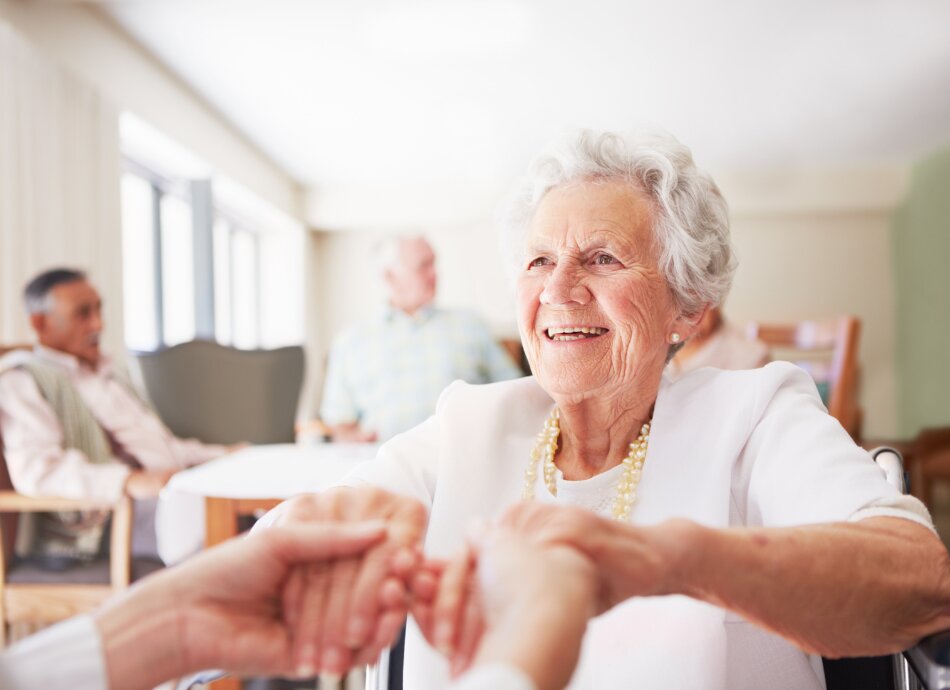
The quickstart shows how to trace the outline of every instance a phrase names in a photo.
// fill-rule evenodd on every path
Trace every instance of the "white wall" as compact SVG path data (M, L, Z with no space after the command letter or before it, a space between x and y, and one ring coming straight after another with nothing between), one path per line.
M862 318L862 404L865 409L865 436L890 438L897 432L894 323L894 285L890 239L891 214L906 190L907 171L901 167L870 167L853 170L821 170L717 175L732 206L734 240L741 265L726 310L737 323L749 320L785 321L851 313ZM427 234L438 252L439 301L442 305L472 308L481 313L498 335L515 335L514 302L499 254L491 207L485 209L481 219L447 225L420 222L415 231ZM320 327L312 330L314 357L325 357L331 337L347 324L368 316L383 303L383 293L374 269L373 247L380 233L364 232L320 232L314 238L319 274L312 287L320 292L319 313L312 316ZM382 220L387 206L368 196L363 201ZM389 223L408 230L408 222ZM390 219L404 216L394 208Z
M47 54L96 87L120 109L131 111L206 160L216 169L241 183L253 192L295 218L301 218L301 193L297 184L242 136L198 96L143 50L120 29L96 9L69 3L24 2L16 0L0 0L0 15Z

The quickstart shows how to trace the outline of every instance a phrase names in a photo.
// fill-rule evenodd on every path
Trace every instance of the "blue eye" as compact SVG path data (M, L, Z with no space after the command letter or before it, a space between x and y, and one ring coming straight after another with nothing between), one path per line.
M538 257L534 259L529 263L529 269L544 266L550 264L550 260L545 257Z

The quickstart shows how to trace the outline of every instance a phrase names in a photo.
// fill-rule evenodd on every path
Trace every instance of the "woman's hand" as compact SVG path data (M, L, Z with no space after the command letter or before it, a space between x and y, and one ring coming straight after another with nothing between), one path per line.
M344 523L378 519L388 525L385 539L357 557L336 559L332 562L313 565L297 571L288 584L284 605L295 628L295 657L297 669L340 676L353 664L372 662L395 639L408 610L408 581L415 568L427 517L424 506L416 500L370 487L340 487L316 494L297 497L285 503L273 524L324 523Z
M290 676L297 671L292 650L299 644L282 604L286 585L294 569L309 564L351 557L366 551L386 537L386 526L378 520L372 523L332 525L300 525L277 528L245 538L235 539L204 552L183 564L157 573L112 600L94 615L102 637L110 688L150 688L169 678L206 668L221 668L240 673Z
M521 502L508 509L501 519L502 526L537 544L560 544L572 547L588 556L597 566L598 578L597 608L600 613L633 596L652 596L679 592L681 572L696 525L686 520L671 520L656 526L637 527L600 516L588 510L575 507L548 505L536 502Z

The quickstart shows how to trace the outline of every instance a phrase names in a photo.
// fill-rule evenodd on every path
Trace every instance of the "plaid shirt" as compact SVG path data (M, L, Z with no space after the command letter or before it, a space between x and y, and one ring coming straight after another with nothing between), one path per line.
M380 318L360 325L342 334L336 339L330 354L321 412L324 423L335 424L358 421L363 429L377 432L380 442L419 424L434 413L438 397L444 388L457 379L472 383L486 383L520 377L522 373L506 353L494 340L481 320L471 312L439 309L430 306L411 316L399 310L387 308Z

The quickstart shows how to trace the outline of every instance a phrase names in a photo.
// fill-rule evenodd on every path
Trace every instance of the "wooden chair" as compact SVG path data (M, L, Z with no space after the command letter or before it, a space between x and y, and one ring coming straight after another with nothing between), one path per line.
M133 512L131 499L125 496L114 504L88 500L78 500L50 497L28 497L14 491L2 455L2 444L0 445L0 522L3 528L0 532L0 648L7 643L7 626L13 624L48 625L94 609L115 592L128 586L132 579L131 543ZM13 539L16 533L16 522L19 513L56 511L61 510L111 510L110 555L108 561L97 561L59 573L43 571L26 563L18 563L13 556Z
M851 315L824 320L805 321L789 324L767 324L752 322L747 325L746 334L748 338L760 340L770 346L770 359L792 361L801 366L813 376L830 412L857 441L860 436L862 414L857 397L858 371L858 347L861 321Z
M927 428L921 431L913 442L913 462L909 464L909 471L911 478L911 487L912 493L929 507L933 508L933 484L935 480L950 480L950 427Z

